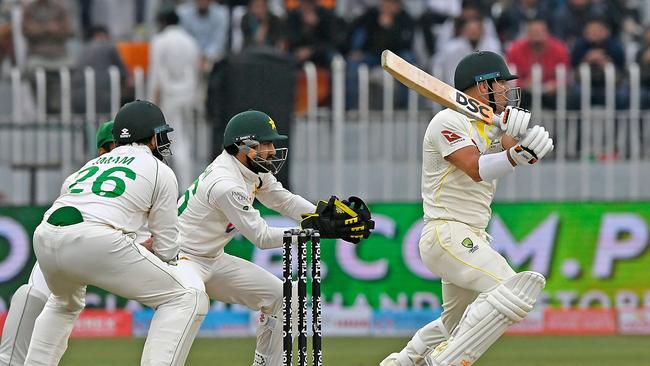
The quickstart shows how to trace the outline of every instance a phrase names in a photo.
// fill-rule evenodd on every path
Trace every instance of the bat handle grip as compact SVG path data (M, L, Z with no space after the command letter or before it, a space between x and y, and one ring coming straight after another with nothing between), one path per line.
M492 125L493 125L500 128L501 124L501 119L503 115L503 113L501 114L493 114L492 119Z

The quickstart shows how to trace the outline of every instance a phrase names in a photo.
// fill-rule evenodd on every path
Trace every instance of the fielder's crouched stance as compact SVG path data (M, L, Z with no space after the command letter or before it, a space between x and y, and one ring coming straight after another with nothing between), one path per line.
M34 250L51 294L43 311L36 321L25 365L57 365L65 350L75 320L84 306L86 285L94 285L123 297L135 300L156 309L144 347L141 365L183 365L193 340L208 309L209 301L204 292L185 286L175 272L175 264L179 250L177 222L175 211L178 188L173 171L162 162L162 158L170 154L167 133L171 131L158 107L148 102L136 101L123 106L115 117L113 135L118 146L110 152L88 162L75 176L75 180L44 215L44 219L34 233ZM136 233L147 221L153 240L151 252L136 243Z
M513 171L516 166L534 164L553 149L553 141L543 127L538 126L528 129L531 112L507 105L518 100L517 89L508 87L507 81L517 77L511 74L502 58L495 53L478 51L463 58L455 70L455 87L472 97L490 105L496 113L502 113L499 126L489 126L480 121L474 121L450 109L443 110L432 119L424 136L423 151L422 192L425 223L419 244L421 257L427 268L442 278L443 312L441 317L420 329L400 352L391 354L381 362L380 366L404 366L417 365L442 366L470 366L504 333L507 327L522 320L532 309L545 284L542 274L531 272L515 273L503 257L490 246L490 239L485 230L491 214L490 204L494 195L497 180Z
M42 311L51 292L46 283L37 261L33 268L27 283L18 288L12 296L10 306L2 332L2 339L0 345L0 366L23 366L31 338L35 321ZM100 126L96 135L96 142L99 156L111 151L114 147L114 140L112 135L113 121L107 121ZM67 193L70 185L74 183L78 173L74 173L64 181L60 191L61 195Z
M235 235L237 230L261 250L282 247L285 228L269 227L253 206L254 199L287 217L300 221L303 228L319 229L322 238L339 238L356 243L369 236L373 223L362 201L351 198L348 206L334 199L319 204L318 208L303 198L288 191L274 177L286 159L287 148L276 148L274 143L288 138L278 133L274 122L266 113L250 110L236 115L227 124L224 135L224 152L217 157L192 184L179 200L178 211L180 228L183 239L179 264L179 272L188 285L207 292L210 298L230 304L242 304L253 310L262 312L261 320L257 330L257 344L253 365L281 366L282 362L282 280L255 264L224 252L224 247ZM336 206L351 210L346 214L332 208Z

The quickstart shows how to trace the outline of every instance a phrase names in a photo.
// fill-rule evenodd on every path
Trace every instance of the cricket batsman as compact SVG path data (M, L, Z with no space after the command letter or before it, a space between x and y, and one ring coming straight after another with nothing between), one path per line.
M363 201L351 196L349 206L333 197L327 202L321 201L317 208L305 199L286 190L274 176L280 170L286 159L288 148L276 148L275 144L288 138L277 133L275 123L266 113L250 110L235 115L227 124L224 135L224 150L194 182L179 200L178 210L180 229L183 238L179 263L180 272L187 284L206 291L210 298L229 304L241 304L253 310L262 312L257 331L257 343L253 365L280 366L282 361L282 280L255 264L223 252L225 245L239 232L261 250L283 246L283 232L292 228L269 227L253 204L255 200L287 217L301 221L302 228L318 229L322 238L339 238L356 243L369 236L374 224ZM350 217L338 211L334 207L354 211Z
M534 165L554 148L553 141L542 126L527 127L532 116L529 111L512 106L519 103L519 89L508 87L508 80L514 79L502 57L492 52L478 51L465 56L456 67L454 80L455 88L492 107L494 113L501 113L499 126L489 126L481 121L472 120L451 109L445 109L434 116L427 128L423 141L422 193L425 222L419 244L421 258L428 269L442 279L443 312L439 318L419 329L401 352L391 354L381 362L379 366L404 366L417 365L442 366L470 366L504 333L507 327L520 321L531 311L545 283L544 276L535 272L516 273L501 255L490 246L491 239L485 230L491 215L490 205L495 193L497 180L511 173L516 167Z
M67 341L75 320L84 306L86 285L94 285L122 297L135 300L156 309L144 347L141 365L183 365L200 324L208 310L209 300L204 292L185 286L175 271L179 248L179 235L175 208L178 189L174 173L162 160L171 153L168 135L172 130L158 107L146 101L136 101L124 105L114 118L113 137L117 146L112 151L90 161L74 176L74 181L45 214L43 220L34 232L34 249L48 288L52 292L35 324L25 363L29 365L57 365L67 347ZM146 222L153 239L151 251L136 243L136 233Z
M51 292L47 285L37 261L33 268L27 283L18 288L12 297L10 307L5 322L2 334L2 341L0 345L0 365L15 366L23 366L32 334L35 320L41 312ZM96 148L99 156L111 151L115 145L112 134L113 121L107 121L100 126L96 134ZM69 185L74 182L75 173L67 178L61 188L61 195L66 192Z

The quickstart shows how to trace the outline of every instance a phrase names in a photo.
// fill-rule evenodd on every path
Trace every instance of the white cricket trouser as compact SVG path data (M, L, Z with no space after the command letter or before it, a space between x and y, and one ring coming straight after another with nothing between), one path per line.
M442 279L443 312L440 319L435 320L421 328L401 353L400 360L419 360L418 364L424 364L422 353L425 347L431 350L447 339L458 325L466 309L477 297L479 293L489 291L500 283L516 274L503 257L491 247L486 232L455 221L437 220L426 222L422 232L419 244L421 259L428 269ZM403 365L409 362L400 361Z
M193 162L191 156L191 147L195 142L192 141L192 123L194 100L190 92L190 96L179 96L161 95L161 109L168 123L175 130L168 135L173 142L171 146L173 154L171 158L171 164L177 176L180 190L185 191L195 178L193 172Z
M10 307L7 314L2 334L2 341L0 345L0 365L16 366L20 366L24 365L26 356L33 331L36 318L39 316L51 292L47 286L42 271L36 261L29 278L28 283L19 287L12 297Z
M128 235L102 224L83 223L62 227L54 226L44 222L39 225L34 234L34 249L47 283L52 292L42 313L37 319L27 357L26 365L57 365L67 346L67 341L75 320L85 304L86 285L94 285L122 297L135 300L156 309L142 355L141 365L184 365L190 346L207 311L208 299L204 293L183 285L173 266L168 265L134 241L136 234Z
M278 278L258 265L235 256L223 253L215 258L209 258L193 256L185 253L181 253L179 263L179 273L187 285L201 290L205 290L210 298L229 304L240 304L256 311L261 311L263 315L257 330L257 336L256 359L261 355L265 360L265 365L272 366L280 366L282 362L282 281Z

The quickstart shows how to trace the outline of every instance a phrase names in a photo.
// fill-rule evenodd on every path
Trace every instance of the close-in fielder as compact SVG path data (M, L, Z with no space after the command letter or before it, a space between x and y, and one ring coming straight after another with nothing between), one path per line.
M52 291L42 312L36 321L25 364L32 365L57 365L65 351L74 321L83 308L86 286L93 285L123 297L135 300L156 309L144 347L141 365L183 365L192 342L208 309L209 301L204 292L185 286L174 270L179 250L176 209L177 184L174 172L161 160L170 154L170 143L166 133L172 131L158 107L146 101L134 101L123 106L115 117L113 135L117 146L110 152L88 162L74 177L74 181L45 214L43 221L34 232L34 249L48 288ZM151 251L136 243L136 233L146 222L153 239Z
M35 320L41 312L51 292L46 284L37 261L31 272L28 283L19 287L13 295L2 333L2 340L0 344L0 365L15 366L23 366L33 330ZM100 126L96 135L96 142L98 157L109 152L114 148L114 140L112 135L113 121L107 121ZM75 173L68 177L63 183L60 194L64 194L67 190L68 186L74 182Z
M530 112L507 104L519 101L518 89L508 87L507 81L517 78L509 72L502 57L492 52L478 51L463 58L455 69L455 88L492 107L495 113L503 113L498 128L468 118L450 109L445 109L434 116L426 131L423 144L422 193L425 223L419 243L421 257L427 268L442 279L443 313L439 318L419 329L401 352L391 354L381 362L380 366L406 366L427 364L431 366L470 366L504 333L507 327L522 320L531 310L546 281L540 273L530 272L516 273L501 255L490 246L490 238L485 230L491 215L490 205L494 195L497 180L511 173L519 165L533 165L553 149L553 141L543 127L536 126L529 130Z
M274 144L288 138L277 133L275 122L265 113L251 110L237 114L227 124L224 135L224 150L194 182L179 200L178 208L180 229L183 239L179 264L179 271L188 285L206 291L210 298L229 304L242 304L253 310L263 312L257 331L257 343L253 365L281 366L282 361L282 282L277 277L255 264L223 252L225 245L232 240L238 231L260 249L279 248L283 243L283 232L291 228L269 227L253 204L255 200L287 217L300 221L303 214L312 213L300 222L302 226L320 230L322 238L340 238L354 242L370 235L370 221L338 220L313 214L316 207L305 199L286 190L274 176L286 160L287 147L276 149Z

